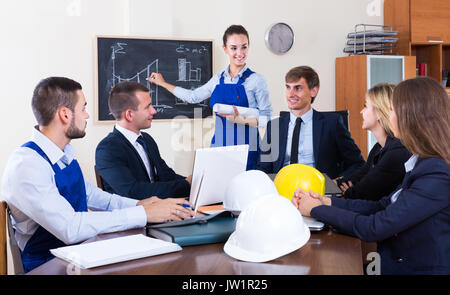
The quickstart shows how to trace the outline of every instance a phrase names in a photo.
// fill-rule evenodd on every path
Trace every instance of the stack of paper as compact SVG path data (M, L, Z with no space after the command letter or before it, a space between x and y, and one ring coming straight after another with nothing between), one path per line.
M347 39L348 37L347 45L351 45L344 48L344 52L350 55L369 54L373 55L376 54L380 55L393 53L393 48L398 39L394 37L398 34L398 31L393 31L391 26L363 24L359 24L355 26L355 31L348 34Z
M99 241L83 244L63 247L50 250L53 255L69 262L83 269L95 267L120 262L177 251L182 249L179 245L172 243L148 237L142 234L134 235Z

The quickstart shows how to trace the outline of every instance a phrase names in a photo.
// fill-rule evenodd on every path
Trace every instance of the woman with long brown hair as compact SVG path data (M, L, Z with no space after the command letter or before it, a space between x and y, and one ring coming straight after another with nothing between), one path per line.
M369 242L377 242L377 250L381 257L381 274L450 274L450 135L450 99L438 82L430 78L420 77L401 82L394 90L390 121L395 135L413 155L405 164L406 174L400 187L389 195L376 202L363 200L348 200L322 197L312 191L308 192L298 189L293 197L293 203L304 216L311 216L327 223L341 231Z

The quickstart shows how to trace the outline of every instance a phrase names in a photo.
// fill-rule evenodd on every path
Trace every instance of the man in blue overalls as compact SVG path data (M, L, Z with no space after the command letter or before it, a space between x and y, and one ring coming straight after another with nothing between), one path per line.
M11 211L11 217L16 239L20 248L24 271L27 272L53 258L49 250L69 244L78 243L101 233L113 232L142 227L148 222L162 222L168 220L178 220L190 218L193 214L192 210L182 206L183 203L189 204L186 200L178 198L170 198L163 200L154 197L139 201L104 192L93 185L83 177L80 167L75 157L75 152L70 143L72 139L84 137L87 123L86 101L80 84L70 79L61 77L51 77L40 81L34 91L32 102L32 108L39 125L34 128L31 140L15 150L9 159L3 178L2 193ZM94 211L88 212L88 207Z

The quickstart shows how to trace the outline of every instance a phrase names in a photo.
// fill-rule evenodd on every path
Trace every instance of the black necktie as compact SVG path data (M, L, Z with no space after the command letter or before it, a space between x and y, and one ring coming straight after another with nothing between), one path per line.
M155 180L155 176L154 167L152 163L151 159L148 153L148 150L146 144L142 135L140 135L137 139L136 141L143 147L145 152L146 152L149 163L150 176L149 174L150 182L152 182L152 184Z
M290 164L293 164L298 163L298 155L299 141L299 137L302 120L299 116L296 120L296 122L293 133L292 140L291 149L290 160Z

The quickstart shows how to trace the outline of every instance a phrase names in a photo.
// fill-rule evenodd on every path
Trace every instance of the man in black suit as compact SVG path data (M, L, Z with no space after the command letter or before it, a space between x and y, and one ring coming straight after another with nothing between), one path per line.
M314 110L311 106L319 90L319 77L313 69L307 66L301 66L291 69L286 75L286 98L290 113L270 121L267 126L265 137L261 146L261 151L258 168L267 173L276 173L286 165L297 163L308 165L313 167L333 178L350 175L356 169L365 163L360 151L354 142L348 130L344 125L342 116L334 113L322 113Z
M162 159L155 141L149 134L140 130L150 128L152 119L156 112L152 105L148 88L141 84L134 82L122 82L115 85L110 93L108 101L110 110L117 121L113 131L98 144L96 151L96 168L102 179L106 191L137 199L142 199L153 196L161 198L174 197L189 197L191 176L186 178L175 173Z

